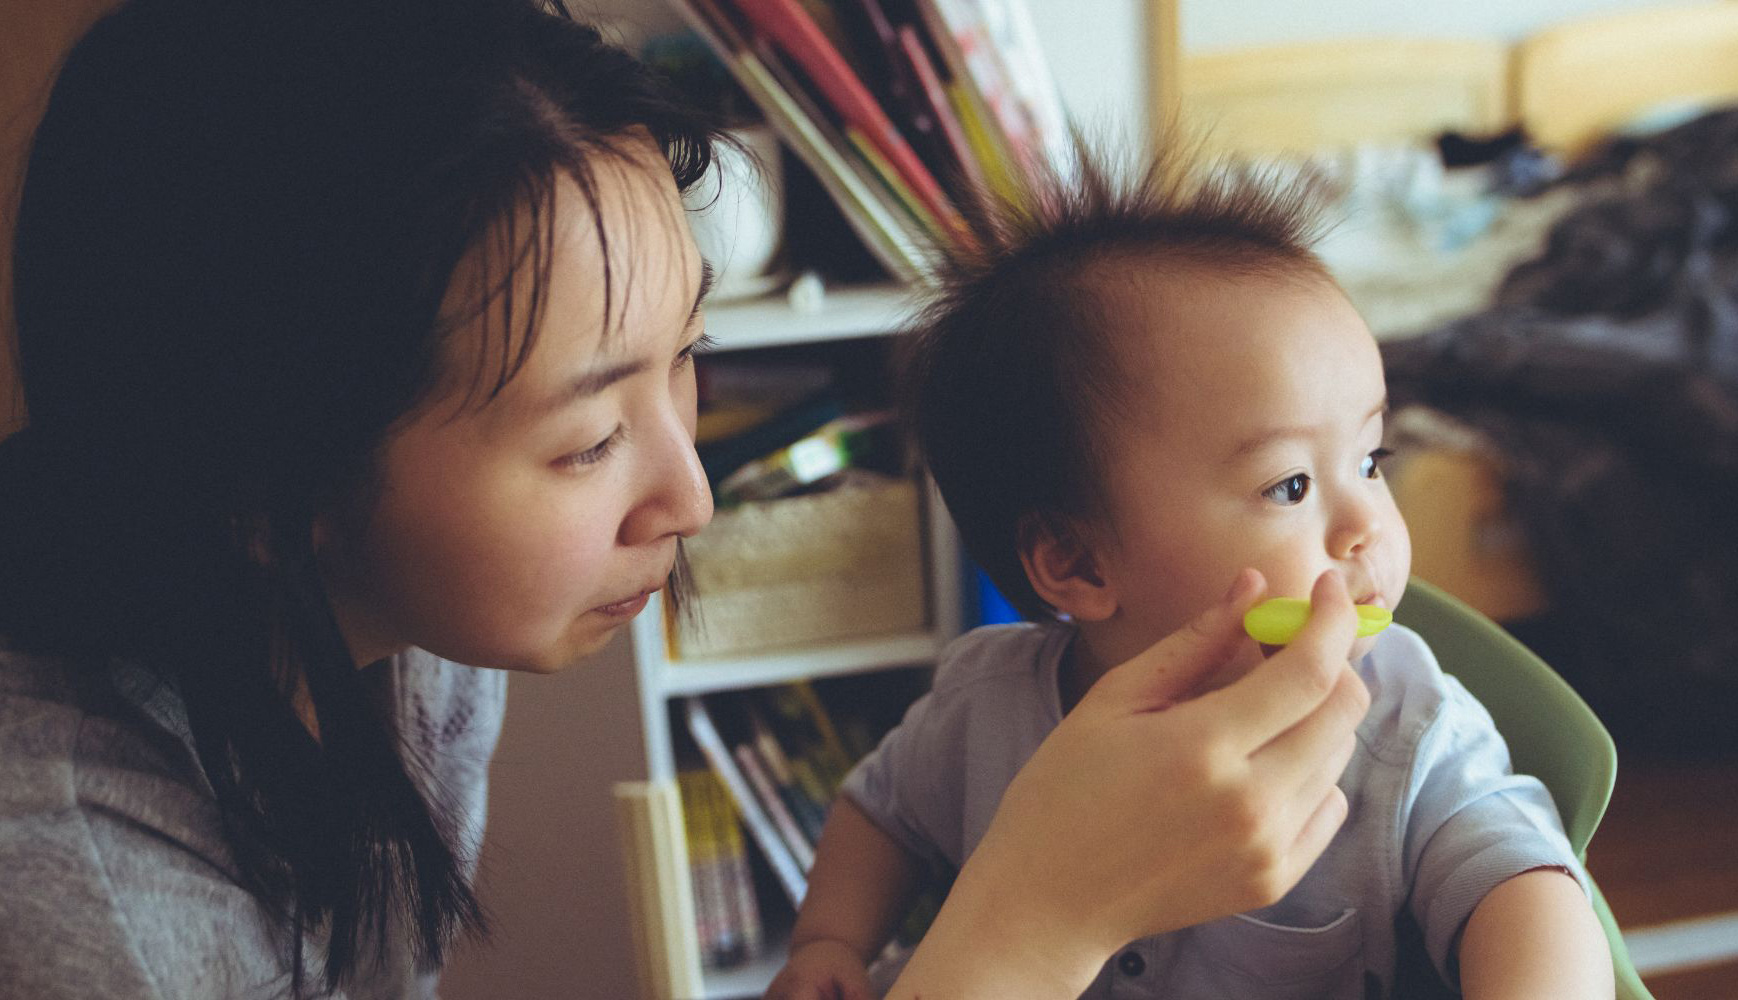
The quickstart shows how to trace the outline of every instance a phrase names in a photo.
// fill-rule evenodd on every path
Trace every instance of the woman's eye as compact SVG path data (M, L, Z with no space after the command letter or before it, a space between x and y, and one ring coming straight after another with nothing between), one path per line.
M691 364L696 354L705 354L714 347L716 343L709 334L702 334L699 338L682 350L678 355L672 369L679 372Z
M622 434L619 427L606 438L590 448L564 456L556 461L557 465L566 468L572 468L593 465L603 460L614 447Z
M1386 448L1377 448L1368 455L1360 466L1360 474L1364 479L1379 479L1381 474L1380 464L1392 455L1392 451Z
M1311 480L1307 474L1297 474L1286 479L1265 490L1262 495L1283 506L1290 506L1300 502L1307 495Z

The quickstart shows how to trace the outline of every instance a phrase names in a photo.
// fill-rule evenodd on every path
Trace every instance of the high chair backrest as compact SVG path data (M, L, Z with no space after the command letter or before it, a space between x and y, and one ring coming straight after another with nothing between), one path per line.
M1515 771L1535 775L1549 789L1563 819L1572 846L1582 856L1607 807L1616 777L1616 750L1610 735L1580 697L1542 660L1490 619L1434 586L1414 576L1395 614L1395 620L1422 635L1446 673L1452 674L1487 708L1509 747Z
M1617 754L1611 736L1580 697L1541 659L1488 618L1433 585L1414 577L1395 613L1395 620L1417 632L1430 646L1444 671L1456 677L1487 708L1509 748L1515 771L1534 775L1548 788L1560 812L1573 849L1585 860L1587 846L1606 810L1615 783ZM1612 952L1619 1000L1652 1000L1633 967L1615 921L1598 887L1593 885L1593 902Z

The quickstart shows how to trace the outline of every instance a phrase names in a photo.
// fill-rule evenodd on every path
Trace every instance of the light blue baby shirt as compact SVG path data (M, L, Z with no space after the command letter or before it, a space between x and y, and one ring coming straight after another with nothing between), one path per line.
M1547 790L1533 777L1511 774L1508 750L1484 708L1452 677L1444 674L1420 636L1396 624L1356 666L1373 699L1340 785L1350 805L1348 820L1294 891L1270 907L1131 943L1108 962L1085 996L1093 998L1172 998L1244 1000L1360 1000L1390 995L1395 980L1397 921L1409 911L1437 972L1452 986L1457 977L1452 955L1459 931L1485 894L1507 878L1540 866L1563 866L1587 885ZM931 691L910 708L903 721L850 775L843 789L877 825L913 853L934 865L957 870L985 833L1004 789L1062 717L1057 672L1073 632L1066 626L1022 624L979 628L960 638L945 652Z

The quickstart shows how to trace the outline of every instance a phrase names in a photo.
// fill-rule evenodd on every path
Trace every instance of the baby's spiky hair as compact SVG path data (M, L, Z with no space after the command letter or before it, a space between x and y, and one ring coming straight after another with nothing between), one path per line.
M1105 439L1120 408L1145 388L1128 378L1118 340L1140 330L1126 312L1138 292L1142 318L1164 315L1168 283L1151 278L1331 280L1311 249L1321 220L1319 187L1308 177L1209 164L1188 148L1165 154L1141 169L1118 169L1080 143L1071 175L1053 172L1026 182L1018 193L985 201L971 219L977 246L948 253L936 265L937 289L904 342L905 409L921 460L937 482L969 553L1020 612L1032 618L1054 617L1026 579L1019 548L1033 528L1065 533L1104 514Z

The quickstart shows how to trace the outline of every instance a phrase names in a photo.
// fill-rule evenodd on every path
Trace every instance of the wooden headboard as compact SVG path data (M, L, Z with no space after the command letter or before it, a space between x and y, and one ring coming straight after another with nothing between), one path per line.
M1514 104L1517 116L1537 144L1573 154L1637 115L1673 102L1713 103L1738 99L1738 3L1725 2L1643 10L1568 22L1541 32L1516 46Z
M1511 124L1508 47L1500 42L1372 38L1269 46L1184 56L1177 84L1184 114L1215 149L1252 154L1300 152L1365 143L1391 144L1429 138L1448 129L1479 135L1500 132Z
M1738 98L1738 2L1701 3L1593 16L1562 22L1521 41L1373 37L1262 46L1190 54L1180 50L1176 0L1152 0L1152 97L1156 111L1177 111L1218 150L1258 155L1428 140L1447 130L1488 136L1520 123L1542 147L1572 154L1637 115L1678 100L1707 103Z

